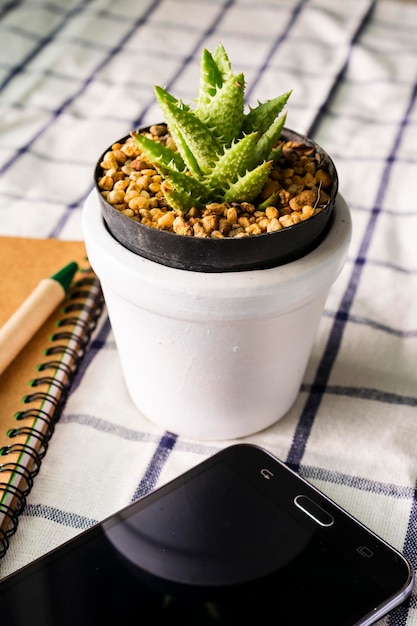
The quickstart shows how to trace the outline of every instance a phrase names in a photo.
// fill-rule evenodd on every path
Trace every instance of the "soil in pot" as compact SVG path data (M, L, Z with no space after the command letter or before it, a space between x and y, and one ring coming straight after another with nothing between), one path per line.
M326 236L338 189L338 178L334 164L325 151L313 141L285 127L281 135L282 157L273 167L268 182L255 202L209 203L204 210L193 208L184 215L179 215L169 207L163 193L161 176L143 157L133 137L125 137L108 148L99 159L95 171L96 188L106 226L118 242L139 255L167 266L194 271L209 272L240 271L278 266L300 258L315 248ZM172 144L172 139L165 124L159 124L138 131L163 144Z

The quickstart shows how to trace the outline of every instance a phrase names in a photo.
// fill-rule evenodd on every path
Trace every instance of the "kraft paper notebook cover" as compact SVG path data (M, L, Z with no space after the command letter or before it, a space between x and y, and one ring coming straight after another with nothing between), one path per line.
M72 381L103 307L103 299L99 281L89 266L83 241L72 241L11 237L0 237L0 328L35 288L39 281L50 276L72 261L76 261L79 267L65 298L8 367L0 376L0 558L7 551L10 536L16 531L18 517L26 503L26 499L45 453L56 422L64 405Z

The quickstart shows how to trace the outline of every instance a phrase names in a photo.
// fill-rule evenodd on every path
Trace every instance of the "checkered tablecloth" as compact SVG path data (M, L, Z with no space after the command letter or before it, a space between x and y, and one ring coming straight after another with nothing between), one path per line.
M417 4L366 0L198 0L2 0L0 8L0 234L82 239L81 208L92 187L93 165L105 147L137 127L162 119L151 88L157 82L188 102L195 97L201 49L224 42L235 70L246 73L248 105L294 89L288 108L287 126L312 136L332 155L339 173L340 189L352 212L353 238L346 266L330 292L300 393L291 411L273 427L247 439L276 454L402 552L417 566L417 515L416 511L417 439ZM0 576L4 576L232 442L192 442L160 430L137 411L127 394L109 321L104 311L93 338L7 554L0 562ZM380 624L389 626L417 625L416 594Z

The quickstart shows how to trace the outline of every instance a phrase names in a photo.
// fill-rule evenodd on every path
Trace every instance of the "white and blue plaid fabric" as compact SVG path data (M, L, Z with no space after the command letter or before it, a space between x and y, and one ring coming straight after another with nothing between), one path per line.
M340 190L352 212L353 238L346 266L331 290L298 399L287 415L278 424L246 440L262 445L281 458L417 564L417 49L417 4L366 0L197 0L1 0L0 13L0 234L82 239L81 216L83 203L91 190L95 160L107 146L136 127L161 120L151 86L160 83L187 101L195 97L202 46L211 50L222 40L236 69L246 73L248 105L294 89L288 107L287 126L314 137L333 157L340 176ZM105 311L98 325L6 556L0 562L0 577L10 573L232 442L195 442L161 431L137 411L127 394L109 321ZM379 623L389 626L417 626L417 597L415 592L409 602Z

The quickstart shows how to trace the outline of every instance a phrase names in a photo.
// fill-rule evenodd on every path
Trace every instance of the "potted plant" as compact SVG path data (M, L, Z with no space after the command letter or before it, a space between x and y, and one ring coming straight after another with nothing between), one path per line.
M128 388L135 404L152 421L176 433L199 439L227 439L245 436L271 425L288 411L297 396L328 291L341 270L346 257L351 228L349 212L338 192L337 174L331 159L316 143L286 128L283 110L289 98L289 92L245 112L245 76L233 73L225 48L220 44L213 53L203 50L198 97L194 109L160 87L154 88L165 122L141 129L114 143L99 159L95 171L96 190L87 200L82 217L89 260L100 277Z

